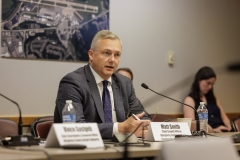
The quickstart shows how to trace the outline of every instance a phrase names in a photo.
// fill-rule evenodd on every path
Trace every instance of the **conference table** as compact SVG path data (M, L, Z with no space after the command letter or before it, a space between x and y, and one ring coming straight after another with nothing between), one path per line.
M10 160L14 159L21 160L45 160L49 159L54 160L64 160L69 159L67 160L88 159L119 159L124 157L125 146L116 146L110 143L105 143L106 147L102 148L86 149L73 149L51 148L45 148L44 145L29 146L9 147L0 147L0 160ZM161 147L164 142L145 142L150 144L150 147L144 147L141 145L136 146L132 145L128 146L128 157L132 158L145 157L154 157L158 155L161 149ZM208 136L207 138L211 139L215 138L224 137L229 137L238 132L226 132L224 133L217 133L211 134L215 136ZM233 143L237 150L240 151L240 143ZM195 137L198 138L203 138L201 137Z

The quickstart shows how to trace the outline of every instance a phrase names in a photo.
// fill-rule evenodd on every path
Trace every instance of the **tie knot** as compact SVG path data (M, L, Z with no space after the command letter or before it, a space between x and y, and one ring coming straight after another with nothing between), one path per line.
M105 80L101 82L103 82L103 87L106 88L107 88L108 82L109 81Z

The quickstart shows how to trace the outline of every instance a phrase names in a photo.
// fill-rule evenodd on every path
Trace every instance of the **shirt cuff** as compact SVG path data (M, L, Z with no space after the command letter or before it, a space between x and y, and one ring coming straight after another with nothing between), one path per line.
M119 133L118 128L118 123L116 121L113 126L113 135L116 134L118 134Z

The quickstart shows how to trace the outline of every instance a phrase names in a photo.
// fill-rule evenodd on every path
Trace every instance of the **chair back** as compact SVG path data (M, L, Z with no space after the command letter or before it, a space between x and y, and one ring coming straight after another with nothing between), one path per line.
M36 117L35 121L46 120L52 120L53 122L54 117L52 116L45 116L37 118Z
M231 119L230 123L231 121L232 131L236 132L240 132L240 116L239 116L237 117L236 117L232 119Z
M42 121L38 121L36 124L36 132L38 137L42 139L46 139L53 123L53 122L52 120L48 120L44 121L44 120Z
M33 136L37 138L46 139L49 132L52 124L53 122L53 120L40 120L38 121L34 121L31 125L31 132Z
M12 120L3 118L0 118L0 134L1 138L4 138L11 135L18 135L18 127L17 123Z
M36 125L38 121L53 121L54 117L52 116L42 116L44 117L39 117L34 120L34 123L33 121L30 127L31 131L31 133L34 137L38 137L38 135L36 131Z

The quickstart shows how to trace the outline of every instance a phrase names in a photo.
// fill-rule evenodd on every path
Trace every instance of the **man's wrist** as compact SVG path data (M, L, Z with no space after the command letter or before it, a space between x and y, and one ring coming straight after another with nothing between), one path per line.
M125 133L125 126L123 122L119 123L118 124L118 132L121 133Z

